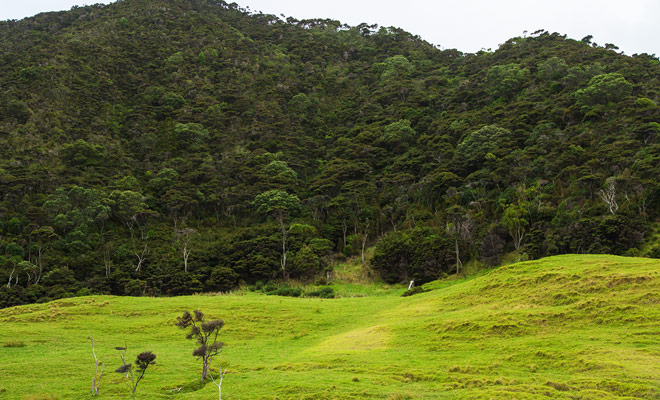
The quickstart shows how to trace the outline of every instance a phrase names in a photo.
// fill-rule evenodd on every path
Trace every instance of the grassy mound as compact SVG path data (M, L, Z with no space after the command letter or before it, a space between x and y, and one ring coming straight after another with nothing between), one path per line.
M100 399L130 398L119 374L112 372L120 363L115 346L127 345L130 358L148 349L157 354L157 364L148 371L138 390L138 398L212 399L218 392L213 384L198 385L202 365L191 356L193 345L173 324L182 311L197 308L227 323L221 334L226 345L221 358L230 364L223 385L224 399L364 399L521 399L542 398L575 399L660 398L660 260L606 256L560 256L505 266L471 279L440 281L424 286L431 291L408 297L392 295L329 299L276 297L253 293L238 295L162 298L86 297L0 310L0 399L77 399L90 397L93 362L88 336L94 334L97 356L105 365Z

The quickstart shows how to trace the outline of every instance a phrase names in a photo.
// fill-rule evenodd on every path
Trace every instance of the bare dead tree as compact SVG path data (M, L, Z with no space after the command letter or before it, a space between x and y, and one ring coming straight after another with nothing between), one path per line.
M446 232L454 237L456 262L456 273L458 274L463 267L463 263L461 259L459 242L462 240L464 242L468 242L472 239L474 228L474 222L471 216L460 207L456 206L449 209L449 220L446 225Z
M287 260L288 252L287 244L288 230L285 225L284 216L280 215L278 219L281 230L282 236L282 250L281 265L281 269L285 278L288 282L289 276L288 270L286 268L286 264Z
M112 252L112 242L109 242L104 244L103 255L103 260L105 269L105 273L106 277L109 277L111 269L112 263L111 250Z
M188 272L188 260L192 250L190 246L192 237L197 233L195 229L189 228L180 228L176 230L176 234L181 247L182 256L184 264L184 272Z
M190 255L191 251L188 246L188 240L189 236L187 235L186 234L186 238L183 243L182 253L183 257L184 265L184 272L188 272L188 259Z
M600 189L598 192L599 197L605 202L608 207L610 213L613 215L616 213L619 207L616 201L616 197L617 193L615 182L613 179L608 179L606 183L607 185L605 189Z
M361 262L362 268L365 268L366 264L365 254L365 250L368 237L368 231L370 223L371 222L367 220L363 226L362 232L361 255Z
M6 285L9 290L11 287L11 283L13 278L13 274L15 271L15 267L14 267L10 274L9 279L7 285Z
M12 261L16 268L19 268L19 271L21 271L27 275L27 280L26 285L29 286L32 284L37 284L32 280L37 277L38 273L38 267L30 262L31 261L23 260L16 264ZM18 281L18 276L21 272L17 272L16 279L16 284Z
M28 260L38 267L34 274L35 284L39 283L43 275L44 269L43 256L48 248L50 241L57 237L52 227L48 226L44 226L33 230L30 234L30 242L34 237L37 253L34 261L31 254L28 255Z
M12 261L11 261L13 268L10 274L7 286L8 289L10 289L12 285L12 279L15 279L15 281L14 285L18 284L18 274L14 277L13 275L16 270L16 264Z
M145 239L144 246L141 252L138 252L138 251L134 249L134 255L138 258L138 262L135 269L136 272L140 271L141 267L145 260L148 253L148 243Z
M222 385L223 379L226 373L226 369L221 368L218 377L218 381L215 380L212 373L208 374L214 384L218 387L219 399L220 400L221 400L222 392Z
M92 351L95 363L94 376L92 382L92 396L99 395L99 387L101 378L103 375L104 366L105 365L101 364L101 369L100 374L98 370L99 362L95 353L94 341L93 336L90 335L89 339L91 340Z
M134 255L138 258L138 262L136 266L135 271L140 271L141 267L145 260L148 253L148 240L149 238L146 232L146 226L138 225L138 229L140 233L140 238L144 245L141 251L139 251L139 248L136 243L133 231L132 226L130 228L133 250ZM137 219L134 215L133 220L137 223Z
M637 200L638 211L645 221L647 220L647 209L652 198L654 194L654 189L651 188L640 183L633 187L633 191Z
M458 274L463 264L460 258L460 252L459 241L460 233L459 235L460 229L460 225L456 225L455 223L448 222L445 229L450 235L454 236L455 246L456 268L456 274Z
M38 274L36 278L35 284L38 284L43 274L43 266L42 257L44 253L44 247L40 242L37 246L37 253L36 264L38 267Z
M126 223L129 229L133 251L138 261L135 270L136 272L140 271L141 267L146 259L148 252L148 244L149 236L147 229L148 220L151 214L147 213L136 213ZM139 232L139 238L143 245L143 246L137 244L135 232L136 227Z

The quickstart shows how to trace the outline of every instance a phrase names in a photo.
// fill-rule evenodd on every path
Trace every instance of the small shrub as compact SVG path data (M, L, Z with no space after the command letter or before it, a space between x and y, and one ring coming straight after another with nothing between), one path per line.
M334 289L326 286L317 290L306 293L305 297L331 298L335 297Z
M271 282L266 283L268 284L263 285L262 290L267 293L274 291L278 289L277 285Z
M266 294L269 295L274 295L290 297L300 297L302 294L302 289L298 288L293 288L286 286L282 286L284 287L277 288L271 291L267 291Z
M429 291L422 288L424 287L418 286L406 291L406 292L403 293L402 296L403 297L411 296L417 294L426 292Z
M125 294L129 296L143 296L146 288L146 282L138 279L134 279L128 281L125 285L124 290Z
M647 252L646 256L650 258L660 258L660 246L656 245L648 251Z

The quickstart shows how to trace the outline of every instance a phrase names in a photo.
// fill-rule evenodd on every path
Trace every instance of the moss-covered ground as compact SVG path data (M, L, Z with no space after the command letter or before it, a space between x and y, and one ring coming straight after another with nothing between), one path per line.
M84 297L0 310L0 399L91 399L93 360L88 336L95 337L97 356L105 365L98 399L130 399L121 374L112 372L121 364L115 347L127 345L130 358L147 349L157 354L157 365L150 367L137 392L137 399L217 399L217 389L212 383L198 384L202 364L191 356L194 344L173 323L184 310L200 309L210 316L226 320L221 336L226 345L218 361L228 364L223 386L223 399L607 399L660 398L660 260L606 256L560 256L501 267L471 278L439 281L426 285L430 292L400 298L401 290L388 289L382 294L332 299L287 298L247 292L231 295L166 298Z

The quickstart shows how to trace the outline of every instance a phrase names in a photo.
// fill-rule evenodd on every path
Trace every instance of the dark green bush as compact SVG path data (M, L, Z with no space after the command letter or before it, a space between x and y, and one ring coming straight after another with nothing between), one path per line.
M238 274L234 270L229 267L225 266L219 266L212 270L210 277L206 283L207 288L218 291L226 292L232 289L238 285Z
M292 288L287 286L283 286L274 290L266 292L267 295L273 295L291 297L300 297L302 294L302 289L298 288Z
M278 289L277 285L276 284L272 282L269 282L264 285L263 284L260 290L261 290L266 293L272 292Z
M422 288L424 287L418 286L406 291L400 296L405 297L406 297L421 293L423 293L429 291Z
M335 296L334 289L326 286L314 291L309 292L305 294L306 297L310 297L329 298L334 298Z

